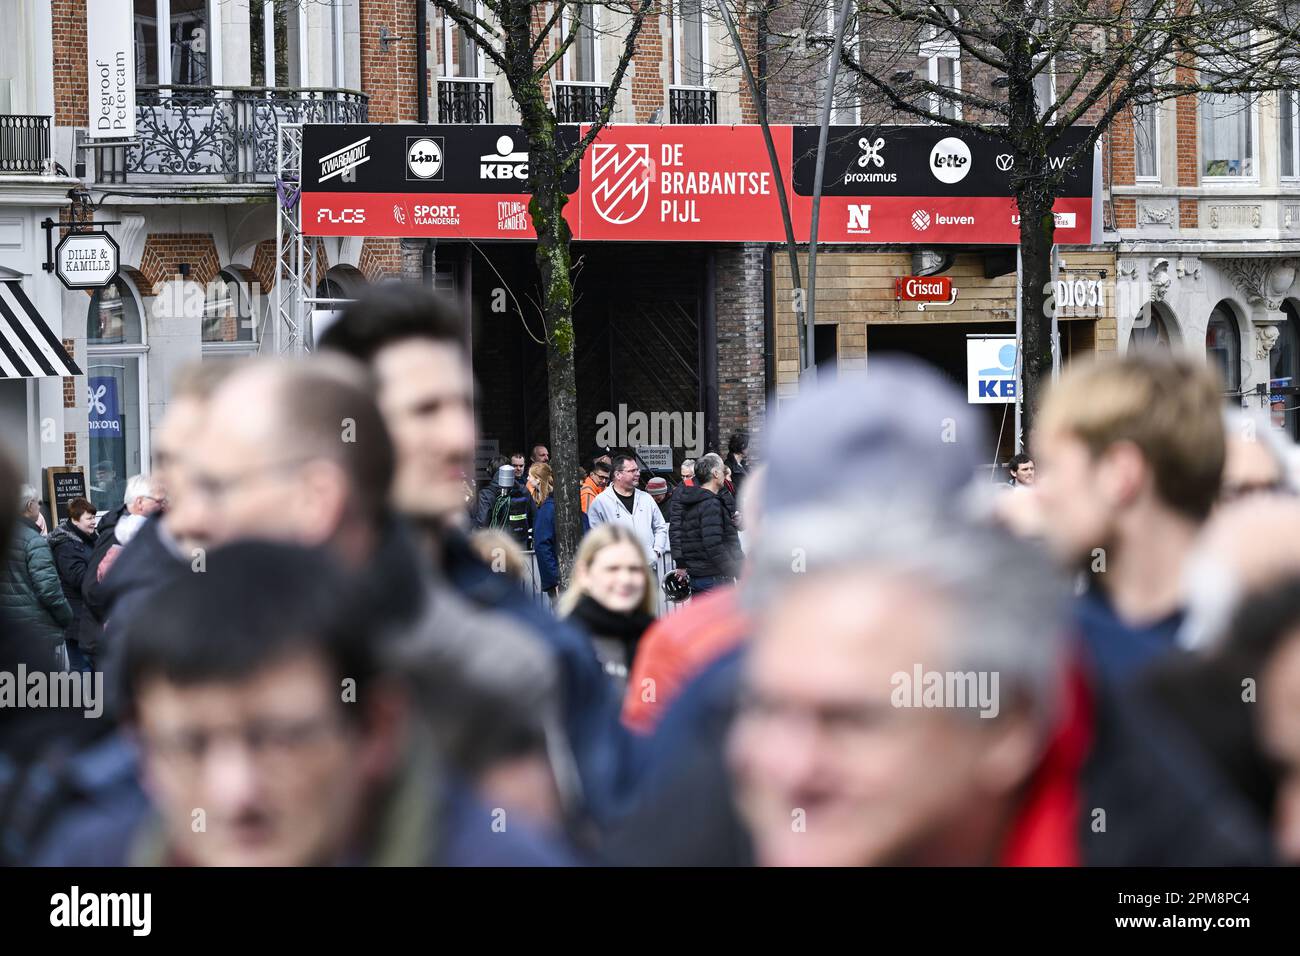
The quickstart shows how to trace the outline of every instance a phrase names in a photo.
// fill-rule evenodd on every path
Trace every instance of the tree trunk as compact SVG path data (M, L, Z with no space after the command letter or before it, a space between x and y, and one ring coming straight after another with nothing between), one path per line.
M1022 439L1027 443L1031 434L1033 419L1044 389L1049 382L1052 365L1051 348L1052 310L1049 303L1052 277L1051 253L1054 237L1053 198L1037 190L1023 192L1016 197L1020 219L1020 250L1022 266L1022 285L1020 290L1022 385Z

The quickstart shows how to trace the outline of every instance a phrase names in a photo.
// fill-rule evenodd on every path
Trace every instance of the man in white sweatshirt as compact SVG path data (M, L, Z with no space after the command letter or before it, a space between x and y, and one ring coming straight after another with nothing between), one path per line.
M618 455L612 459L611 484L591 501L587 514L590 526L594 528L605 523L622 523L632 530L645 549L648 562L653 563L668 547L668 526L653 497L638 488L639 470L634 456Z

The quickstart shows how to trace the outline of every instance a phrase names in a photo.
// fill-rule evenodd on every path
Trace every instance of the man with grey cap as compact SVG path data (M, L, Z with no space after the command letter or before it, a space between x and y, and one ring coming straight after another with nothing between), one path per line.
M1151 865L1248 863L1266 859L1267 843L1240 806L1174 732L1135 702L1114 700L1081 669L1067 629L1062 579L1036 547L972 517L966 486L992 446L956 390L917 362L881 358L864 381L842 381L799 400L773 423L765 527L744 592L758 633L700 676L663 719L640 808L610 850L619 863L816 865L851 864ZM842 492L809 486L796 464L809 458L839 462L865 480ZM1099 836L1089 810L1106 807L1108 828Z

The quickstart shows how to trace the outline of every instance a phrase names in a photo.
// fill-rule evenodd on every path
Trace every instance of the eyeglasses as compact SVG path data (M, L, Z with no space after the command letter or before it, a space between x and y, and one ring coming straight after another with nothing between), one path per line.
M171 734L144 734L144 744L148 750L177 769L186 772L197 770L212 751L213 744L222 737L235 737L256 762L272 770L284 761L298 756L327 737L337 734L347 726L341 715L313 717L297 721L255 721L243 727L230 727L217 730L189 730Z
M160 497L149 495L141 495L140 497L145 499L152 500L159 504L160 506L165 508L167 505L169 500L167 496Z
M1282 478L1272 482L1257 482L1222 486L1220 493L1220 499L1224 502L1229 502L1260 494L1287 495L1295 494Z
M193 479L192 488L198 495L214 500L221 500L238 487L269 475L280 474L298 469L312 459L310 456L301 456L270 463L243 473L222 478L210 475L196 474Z

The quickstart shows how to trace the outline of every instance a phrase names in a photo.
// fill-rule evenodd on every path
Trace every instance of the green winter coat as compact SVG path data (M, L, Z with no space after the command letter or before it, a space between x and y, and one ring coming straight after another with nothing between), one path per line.
M73 620L73 612L64 594L50 547L32 522L20 517L8 548L7 559L0 571L0 607L5 611L5 617L35 636L43 637L54 647L63 641L65 628Z

